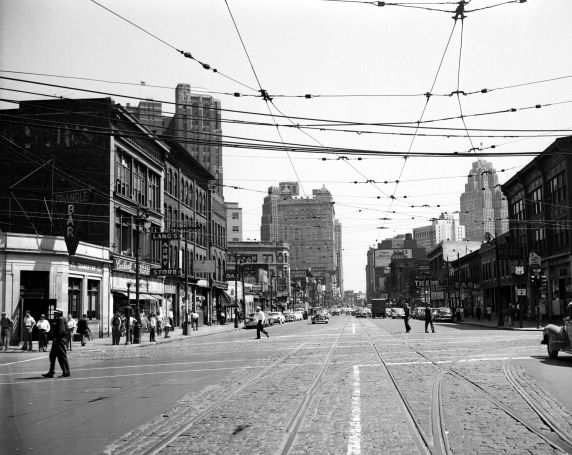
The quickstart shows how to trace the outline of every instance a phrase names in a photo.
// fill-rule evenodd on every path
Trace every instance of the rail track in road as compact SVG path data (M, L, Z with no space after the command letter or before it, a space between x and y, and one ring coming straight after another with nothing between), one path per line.
M570 417L564 410L558 418L554 418L551 414L555 408L541 405L547 394L532 390L528 387L523 386L522 381L513 372L511 365L512 356L502 360L502 375L515 393L512 399L518 398L527 404L524 410L522 405L516 406L506 403L494 396L494 391L488 391L486 387L454 368L478 352L473 350L454 359L444 361L439 357L422 351L409 343L401 337L403 344L417 354L426 362L441 370L434 377L434 384L432 392L431 419L430 431L432 438L428 437L428 431L421 425L415 408L407 397L407 393L399 383L387 362L383 358L377 347L374 338L370 337L375 348L378 353L378 358L392 377L393 382L418 429L420 435L429 451L436 455L449 455L455 453L463 453L449 440L449 436L453 431L448 431L444 416L447 412L443 397L446 392L443 385L446 378L451 377L460 381L460 387L469 388L511 419L552 447L556 453L572 453L572 442L569 431L571 427L569 423ZM498 352L498 347L490 348L489 352ZM534 413L539 419L531 419L530 413ZM487 354L486 350L478 350L480 355Z
M238 380L220 393L197 397L206 405L183 414L172 422L172 426L156 432L151 424L149 434L136 450L129 450L129 444L137 440L137 433L108 446L106 453L170 454L177 453L200 453L225 453L225 449L237 451L244 447L253 447L252 452L298 455L302 453L376 453L371 444L360 449L359 441L352 447L340 449L348 435L347 428L360 424L359 406L367 407L370 403L359 398L361 393L377 405L381 397L372 397L372 387L384 388L384 399L398 404L396 414L403 417L398 426L410 440L411 452L445 455L468 453L457 433L456 406L463 413L461 396L485 413L494 411L498 419L509 419L512 425L518 425L517 434L535 434L547 453L571 452L569 442L551 427L549 418L536 408L536 421L528 411L535 406L525 399L527 392L511 368L510 359L503 362L500 371L495 359L496 379L503 378L503 393L519 406L508 404L493 392L462 368L477 354L486 357L488 347L480 347L478 337L469 340L460 352L453 339L443 334L439 341L417 334L418 343L365 321L346 319L343 325L326 327L321 332L273 338L278 340L269 362L237 373ZM324 425L336 438L337 450L329 452L323 447L313 452L305 447L313 429L325 434ZM353 371L363 371L361 392L358 384L352 395L350 382ZM379 419L378 414L362 415L363 437L372 437L366 431L367 419ZM255 417L258 409L270 407L266 422L257 421ZM357 334L351 334L348 328L352 324L358 328ZM319 434L315 443L327 440L327 435ZM254 437L262 434L267 438L262 444ZM282 395L282 401L274 406L273 399ZM387 441L379 436L375 443L383 444ZM357 402L357 422L352 413ZM335 396L331 388L338 390L342 397ZM499 350L490 346L490 353ZM245 349L234 344L236 350ZM344 439L338 434L345 432Z

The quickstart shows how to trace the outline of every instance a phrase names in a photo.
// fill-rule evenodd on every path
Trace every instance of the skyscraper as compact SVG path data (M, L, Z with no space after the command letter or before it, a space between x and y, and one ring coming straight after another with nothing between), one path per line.
M508 231L508 209L506 199L503 198L496 171L492 163L482 160L473 163L465 188L465 192L460 195L460 222L465 228L465 239L472 241L483 241L487 232L496 237Z
M341 279L341 224L335 219L334 202L331 193L324 187L312 191L313 196L309 198L299 198L298 183L288 182L281 182L278 187L269 188L268 195L264 199L261 223L261 241L283 241L291 244L290 261L292 271L310 270L314 276L320 276L324 278L327 290L336 292L340 289Z

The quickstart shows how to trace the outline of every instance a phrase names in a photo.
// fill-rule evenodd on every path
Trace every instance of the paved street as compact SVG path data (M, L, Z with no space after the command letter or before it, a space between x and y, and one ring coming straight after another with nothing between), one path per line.
M69 354L72 378L43 379L40 374L47 370L47 353L10 351L0 356L0 393L3 424L0 433L6 453L45 453L60 452L125 454L129 453L198 454L328 454L431 453L435 454L570 453L572 430L572 408L568 389L572 356L564 354L556 361L548 361L545 346L539 344L541 333L535 330L503 330L471 324L436 324L436 333L424 333L423 321L412 320L412 333L404 333L402 320L356 319L350 316L335 316L329 324L311 325L308 320L271 327L269 339L255 340L255 330L234 330L232 326L203 327L186 338L177 331L171 339L152 344L110 346L110 340L97 340L85 347L76 346Z

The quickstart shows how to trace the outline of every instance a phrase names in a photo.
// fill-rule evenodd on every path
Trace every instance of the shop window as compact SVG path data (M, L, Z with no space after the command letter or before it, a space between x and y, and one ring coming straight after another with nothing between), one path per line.
M83 314L82 311L82 305L81 298L82 294L81 290L82 286L82 279L78 278L68 278L68 311L76 319Z
M99 313L100 291L100 281L94 280L88 280L87 300L87 315L88 319L99 319Z

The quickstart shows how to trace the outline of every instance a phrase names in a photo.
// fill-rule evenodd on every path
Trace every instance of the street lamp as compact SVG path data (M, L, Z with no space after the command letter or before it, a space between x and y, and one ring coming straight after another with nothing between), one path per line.
M133 344L140 344L141 338L140 302L140 272L139 249L141 228L146 231L150 228L151 222L149 218L149 214L146 210L140 211L140 207L137 207L137 213L135 221L135 225L136 229L135 234L135 291L136 316L136 320L134 329Z

